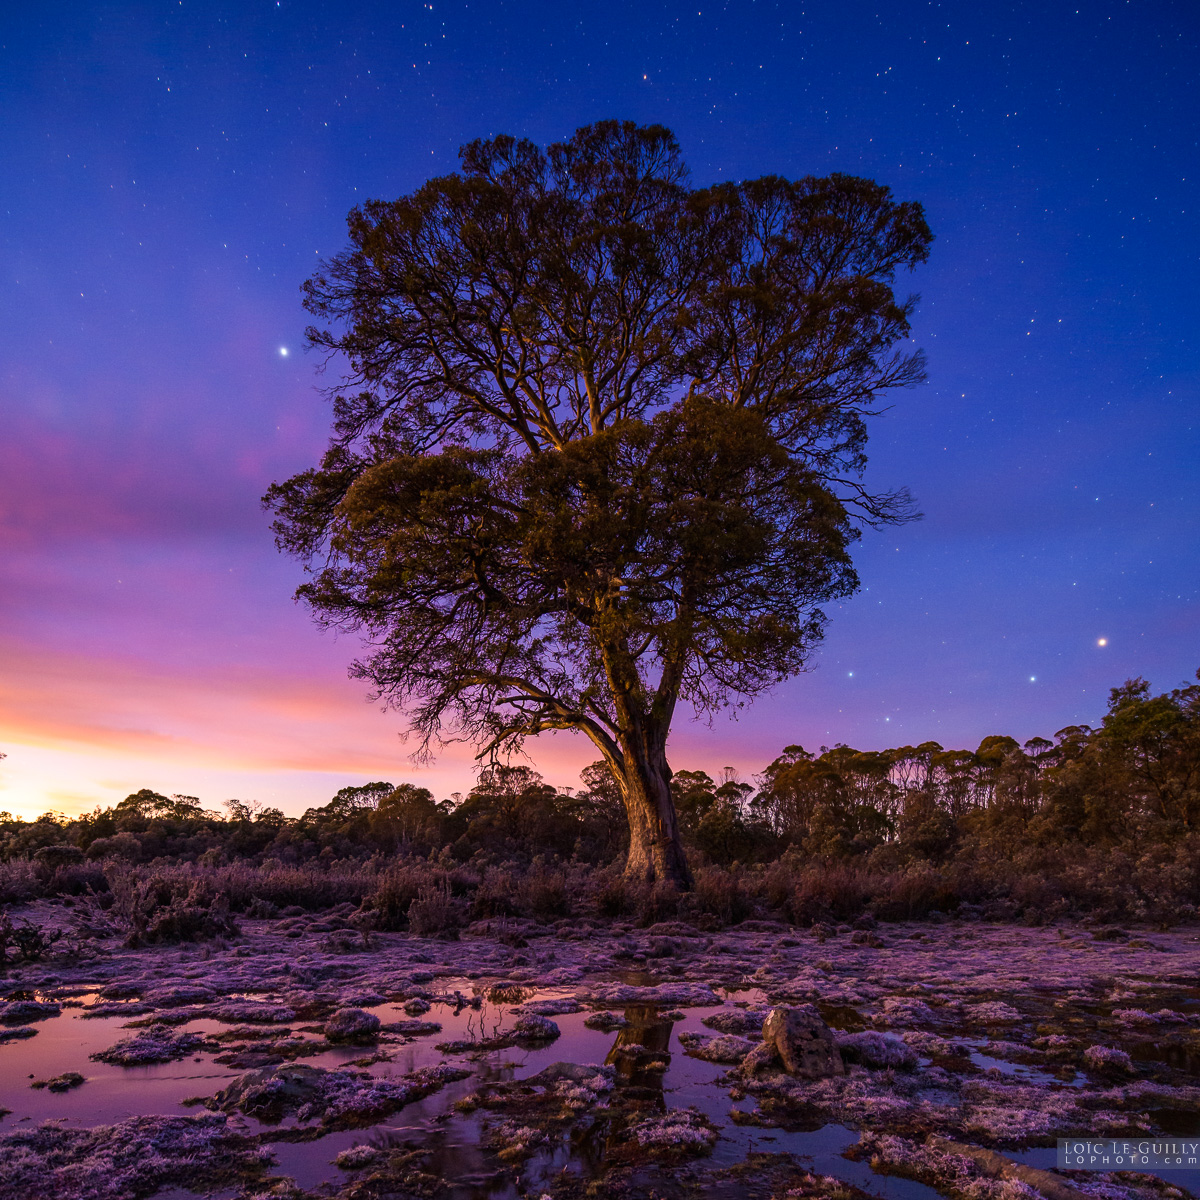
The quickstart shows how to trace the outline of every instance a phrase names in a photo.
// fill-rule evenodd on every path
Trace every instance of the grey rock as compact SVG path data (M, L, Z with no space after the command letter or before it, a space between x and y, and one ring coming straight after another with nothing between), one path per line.
M328 1072L323 1069L303 1064L290 1064L279 1068L270 1068L245 1074L220 1091L208 1102L209 1106L229 1112L237 1110L250 1114L265 1110L292 1111L319 1096Z
M780 1058L773 1044L764 1043L760 1043L743 1059L740 1069L744 1075L751 1077L768 1068L778 1069L781 1064Z
M814 1079L845 1075L845 1069L834 1035L812 1004L794 1007L776 1007L769 1012L763 1024L763 1044L747 1055L742 1070L751 1075L778 1060L789 1074L799 1078Z

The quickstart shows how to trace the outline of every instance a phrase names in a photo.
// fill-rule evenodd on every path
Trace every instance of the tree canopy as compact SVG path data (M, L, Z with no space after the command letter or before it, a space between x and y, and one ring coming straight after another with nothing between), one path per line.
M350 245L305 284L311 339L346 372L333 391L334 432L323 462L268 491L279 546L311 562L314 576L298 590L321 622L362 633L369 649L353 670L409 716L423 751L449 735L476 739L486 756L548 729L576 729L592 739L622 792L630 824L629 874L687 883L665 758L667 735L680 700L702 712L752 697L804 668L825 624L820 606L857 588L849 550L864 523L901 521L912 513L906 492L870 490L863 482L867 425L884 392L922 379L922 356L905 345L914 300L893 294L894 274L926 260L931 237L919 204L895 201L883 185L846 175L788 180L773 176L692 189L675 137L662 127L602 121L545 150L507 136L465 145L459 173L431 180L405 198L369 202L349 215Z

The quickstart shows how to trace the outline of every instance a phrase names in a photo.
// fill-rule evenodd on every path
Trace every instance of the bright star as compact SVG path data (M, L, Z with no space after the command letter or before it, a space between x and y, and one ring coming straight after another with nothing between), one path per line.
M279 347L279 353L281 357L288 357L288 351L287 347Z
M1097 640L1097 645L1101 647L1105 647L1108 643L1108 638L1102 637Z
M1034 682L1036 681L1036 677L1034 676L1030 676L1029 679L1030 682Z

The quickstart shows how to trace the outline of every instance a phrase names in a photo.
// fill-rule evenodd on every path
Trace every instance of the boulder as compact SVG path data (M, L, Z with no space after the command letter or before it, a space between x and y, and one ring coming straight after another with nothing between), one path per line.
M845 1069L834 1035L812 1004L794 1007L777 1006L768 1013L763 1025L763 1041L743 1061L743 1072L751 1075L768 1066L781 1063L785 1071L798 1078L815 1079L845 1075Z

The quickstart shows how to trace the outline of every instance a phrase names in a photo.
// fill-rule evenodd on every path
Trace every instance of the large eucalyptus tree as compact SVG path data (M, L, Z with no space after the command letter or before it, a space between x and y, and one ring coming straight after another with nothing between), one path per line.
M821 605L858 587L848 551L863 525L906 519L908 495L864 486L866 423L884 392L922 379L922 356L905 344L914 300L893 295L894 273L925 260L931 238L919 204L894 202L887 188L859 177L765 178L692 189L673 134L661 127L602 121L547 149L505 136L466 145L458 173L434 179L400 200L369 202L349 215L350 245L305 284L310 343L329 352L344 380L333 389L334 433L322 464L269 489L279 547L308 561L312 578L298 590L323 624L358 631L368 650L352 670L407 716L423 753L449 736L474 739L483 758L548 729L578 730L593 741L622 791L630 827L629 877L689 884L672 801L666 740L680 700L701 712L748 699L802 669L823 632Z

